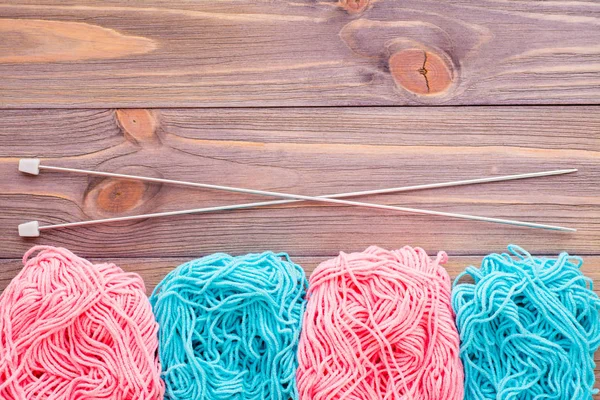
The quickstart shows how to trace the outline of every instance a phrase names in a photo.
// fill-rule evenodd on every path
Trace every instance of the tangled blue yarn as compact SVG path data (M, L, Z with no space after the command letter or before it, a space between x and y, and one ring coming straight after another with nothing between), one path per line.
M304 309L307 281L303 269L291 261L287 254L266 252L236 257L220 253L184 263L167 275L154 291L150 299L159 326L159 356L162 366L162 376L166 385L166 399L178 400L247 399L275 399L279 400L298 399L295 378L297 366L296 352Z
M594 353L600 344L600 299L592 290L592 281L580 272L581 258L562 253L555 259L534 257L518 246L509 246L509 250L517 259L508 254L491 254L484 258L480 268L470 267L456 278L452 295L461 341L461 356L465 371L465 400L495 399L500 400L540 400L545 399L568 400L591 400L594 393ZM467 276L471 276L475 283L460 283Z

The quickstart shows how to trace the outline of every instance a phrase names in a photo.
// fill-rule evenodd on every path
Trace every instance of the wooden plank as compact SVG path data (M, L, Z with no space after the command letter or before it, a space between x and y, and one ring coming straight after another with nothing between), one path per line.
M104 0L51 0L38 4L30 1L10 0L0 3L0 108L48 107L166 107L364 105L447 104L598 104L600 97L600 3L593 1L496 1L346 0L317 2L313 0L273 1L226 0L217 2L178 0L136 0L121 4Z
M455 255L478 255L501 250L509 243L518 244L537 254L566 250L578 255L597 255L600 238L600 189L596 183L600 172L600 108L590 107L462 107L440 108L252 109L90 110L47 111L33 110L0 111L0 167L4 182L0 200L0 254L5 258L18 258L33 244L62 245L86 257L191 257L215 251L249 252L270 249L301 256L330 255L340 251L361 251L370 243L390 248L408 244L432 251L443 249ZM322 194L560 168L579 167L577 175L363 198L368 201L572 226L580 231L569 234L375 210L310 204L152 220L48 232L34 240L23 240L16 235L17 224L33 219L51 223L244 202L264 198L56 173L43 173L38 177L20 175L15 168L19 157L43 156L54 165L130 173L305 194Z

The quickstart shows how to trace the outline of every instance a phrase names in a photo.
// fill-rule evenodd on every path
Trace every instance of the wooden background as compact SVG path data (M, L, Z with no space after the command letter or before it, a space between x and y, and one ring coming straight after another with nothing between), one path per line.
M90 259L115 261L126 270L141 273L150 290L167 272L183 261L221 250L235 254L265 250L286 251L309 272L320 262L342 251L361 251L372 243L392 249L406 244L449 253L448 270L452 276L469 264L477 264L485 253L503 251L509 243L517 243L537 255L554 255L563 250L585 257L584 271L600 284L600 3L596 1L458 0L222 1L162 0L134 1L60 0L4 0L0 8L0 291L18 273L22 254L36 243L63 246ZM362 198L367 201L564 225L579 228L577 233L558 233L459 220L317 204L299 204L262 209L151 220L49 232L37 239L19 239L16 226L30 220L52 223L244 202L258 197L54 173L31 177L16 172L20 157L41 157L47 164L154 176L312 195L571 167L579 168L578 174L532 180Z

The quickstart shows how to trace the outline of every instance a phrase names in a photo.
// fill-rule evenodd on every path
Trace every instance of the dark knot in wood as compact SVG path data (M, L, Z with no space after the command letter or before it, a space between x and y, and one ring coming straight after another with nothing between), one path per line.
M352 14L361 12L365 10L369 4L369 0L340 0L340 6L345 9L348 13L352 13Z
M389 58L389 69L396 84L413 93L420 95L434 95L443 93L451 86L453 79L453 67L446 58L430 51L419 49L407 49L396 52Z
M93 218L100 218L120 216L133 213L145 213L154 209L156 205L156 201L152 201L159 192L161 188L161 184L157 184L133 180L113 178L92 178L85 192L83 201L85 214ZM160 177L160 174L150 168L142 167L128 167L117 170L116 172L127 174Z
M158 122L155 114L153 111L144 109L122 109L116 111L116 118L126 138L132 142L142 145L153 144L161 143L156 135L156 130L158 126Z

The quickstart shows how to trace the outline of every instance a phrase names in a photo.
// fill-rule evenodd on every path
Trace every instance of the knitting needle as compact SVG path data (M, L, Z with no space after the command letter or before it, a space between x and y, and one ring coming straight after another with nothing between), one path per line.
M133 175L78 169L41 165L40 159L21 159L19 163L19 171L37 176L40 170L77 173L81 174L151 182L212 189L276 197L286 198L285 203L273 202L269 204L282 204L300 201L315 201L348 204L348 201L340 200L333 200L337 198L390 193L466 185L531 178L565 174L577 172L577 169L565 169L510 175L480 178L456 181L401 187L344 193L322 196L310 196L290 194L285 193L226 186L167 179ZM370 204L356 202L351 205Z
M20 159L19 164L19 171L37 176L40 170L56 171L117 178L192 187L196 187L227 191L291 199L285 202L306 201L314 201L347 204L346 200L335 200L336 198L389 193L446 187L466 185L531 178L572 173L578 169L567 169L546 171L513 175L479 178L466 180L419 185L399 188L377 189L373 190L322 196L310 196L290 194L285 193L226 186L167 179L133 175L78 169L41 165L40 159ZM283 203L271 203L275 204L285 204Z
M349 201L335 200L336 198L372 194L377 194L442 187L446 187L498 181L520 179L569 173L576 172L576 169L559 170L515 175L502 176L413 186L344 193L318 197L284 194L276 192L271 192L194 183L155 178L140 177L136 176L75 169L46 166L41 166L39 159L22 159L19 164L19 170L35 175L39 174L40 169L81 173L130 179L148 180L155 182L181 184L189 186L196 186L238 191L257 194L265 194L279 196L291 197L295 200L286 200L252 203L159 213L85 221L53 225L39 226L38 222L34 221L19 225L20 236L39 236L40 230L88 225L112 222L196 213L220 211L290 203L298 201L323 201L374 208L467 219L546 229L565 231L575 231L575 229L557 226L494 218L426 210Z

